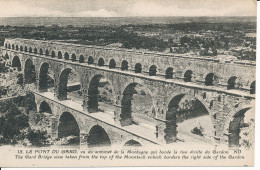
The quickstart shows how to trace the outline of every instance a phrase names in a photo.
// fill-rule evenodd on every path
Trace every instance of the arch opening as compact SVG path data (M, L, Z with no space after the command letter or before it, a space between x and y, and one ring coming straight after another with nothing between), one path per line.
M105 77L101 75L97 75L93 77L90 82L88 92L88 110L90 113L97 112L104 112L113 116L114 110L114 106L113 108L115 98L113 93L113 89L111 85Z
M45 101L43 101L40 105L39 112L42 113L52 114L52 112L51 108L47 102Z
M168 79L172 79L173 77L173 69L174 68L171 67L167 68L167 69L165 73L165 78Z
M88 60L88 64L93 64L94 62L94 60L92 56L89 56Z
M11 49L11 45L9 44L8 43L8 48Z
M206 75L208 76L205 77L205 85L207 86L211 86L219 84L218 83L218 78L214 73L210 73Z
M88 147L107 147L111 146L111 142L108 135L104 129L100 126L98 125L94 125L96 126L93 126L89 132L89 137L88 135L87 141Z
M28 50L26 45L24 51L27 52Z
M27 59L25 63L24 72L24 74L25 78L24 83L27 84L35 83L36 81L36 77L35 66L32 61L31 59Z
M62 54L60 50L58 53L58 59L62 59Z
M43 91L47 91L54 92L54 74L50 68L50 65L47 63L43 63L41 66L40 70L39 81L39 90L43 92Z
M20 49L20 51L23 51L23 46L21 44Z
M229 147L240 147L242 146L248 149L248 148L252 147L252 139L251 141L253 130L254 132L254 120L252 117L252 116L254 113L254 109L250 108L244 108L239 111L234 115L232 120L230 121L228 131L229 133L228 137L228 141Z
M37 48L35 46L34 51L34 53L37 54Z
M121 69L122 71L127 70L128 70L128 62L125 60L123 60L121 65Z
M149 69L149 76L156 76L157 71L157 67L154 65L152 65Z
M164 137L167 143L171 143L177 141L177 132L180 139L186 141L191 142L195 139L204 142L211 143L214 137L214 127L212 124L212 120L210 115L208 111L202 102L196 98L185 94L181 94L172 98L168 105L168 109L166 113L166 120L168 120L165 131L166 133ZM178 132L176 131L178 126Z
M32 49L33 48L29 47L29 53L32 53Z
M103 58L99 58L98 62L98 66L104 66L104 62L105 63Z
M231 76L233 77L229 78L228 82L227 85L228 83L227 87L228 91L230 89L237 89L238 88L237 85L237 81L236 83L237 77L235 76Z
M184 75L184 81L187 82L191 82L192 80L192 76L193 72L191 70L187 70Z
M116 68L116 63L114 59L111 59L109 63L109 69L113 69Z
M83 60L85 60L83 55L80 55L79 59L79 63L84 63L85 61Z
M51 53L51 57L54 58L55 58L55 51L52 51Z
M76 120L72 114L68 112L64 112L60 117L59 121L58 130L58 138L62 141L63 141L62 145L79 145L80 143L80 130L78 124Z
M71 100L78 103L82 105L83 103L83 99L81 89L80 77L79 76L75 71L69 68L65 68L61 73L59 78L58 91L58 99L61 100Z
M142 65L139 63L138 62L135 66L135 73L141 73L142 71Z
M138 141L134 140L131 140L127 141L124 145L124 147L141 147L142 146Z
M12 45L12 49L13 51L15 47L13 43Z
M153 106L152 96L151 95L146 88L146 87L140 84L136 83L131 83L125 88L123 92L123 96L121 102L121 112L120 116L121 120L121 125L124 126L133 125L131 124L138 125L140 128L149 129L149 132L153 133L153 136L156 132L156 123L154 119L155 115L155 110Z
M40 49L39 54L42 55L43 55L43 51L44 50Z
M12 67L18 68L16 69L19 71L21 71L21 62L19 57L18 56L14 56L12 60Z
M49 52L47 48L45 51L45 56L49 56Z
M73 53L71 57L72 62L75 62L76 60L76 55Z
M16 46L16 50L18 51L19 50L19 46L17 44Z
M65 51L64 58L65 60L69 60L69 54L66 52Z
M253 81L250 86L250 94L255 94L255 85L256 83L257 82Z

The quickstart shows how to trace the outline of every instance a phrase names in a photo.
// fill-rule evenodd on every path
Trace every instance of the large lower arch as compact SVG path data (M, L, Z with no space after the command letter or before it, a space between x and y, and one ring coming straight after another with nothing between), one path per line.
M16 69L19 71L21 71L21 62L19 57L18 56L14 56L12 60L12 67L18 68Z
M154 123L155 112L153 108L153 102L151 92L144 86L138 83L134 82L129 84L128 84L124 90L123 89L123 94L121 102L121 115L120 113L121 125L124 126L135 124L145 126L151 128L151 131L155 131L155 121Z
M80 131L79 126L76 120L72 114L68 112L63 112L59 119L58 132L58 138L63 139L65 139L66 142L62 144L80 145Z
M31 59L27 59L25 63L24 72L24 79L25 77L24 83L27 84L35 83L36 81L36 77L35 66L32 61Z
M100 147L104 146L106 147L111 146L111 142L108 135L104 129L100 126L98 125L96 125L92 127L89 132L87 140L88 147Z
M45 63L41 64L39 76L39 90L42 91L49 91L47 90L54 87L54 76L52 70L50 69L50 65L48 63L44 62Z
M180 94L173 97L168 104L166 115L166 120L167 120L164 139L166 140L166 143L171 143L177 141L177 133L182 135L182 140L187 141L191 140L190 136L191 137L196 138L203 141L207 140L208 142L212 140L214 136L214 127L212 123L212 118L208 110L202 102L196 98L192 96L184 94ZM176 131L178 126L178 132Z
M253 122L249 122L252 121L252 115L248 115L249 118L250 116L249 120L246 120L245 118L249 111L253 111L254 110L250 107L248 107L240 110L235 114L229 124L229 126L228 131L229 129L228 141L229 147L238 147L244 144L249 145L249 143L248 142L252 142L250 139L247 143L247 141L244 141L244 139L241 139L241 130L247 128L245 127L249 127L251 123L255 123ZM249 147L251 146L247 146L245 147Z
M74 99L72 100L82 102L82 94L80 90L81 88L80 78L78 74L73 70L70 68L65 68L61 73L59 77L58 92L58 96L57 96L59 100L66 100L68 99L68 95L69 93L70 99Z
M113 107L115 98L114 95L114 90L110 83L104 76L100 75L95 75L91 80L89 85L88 94L88 110L90 113L95 112L101 111L112 112L114 111Z

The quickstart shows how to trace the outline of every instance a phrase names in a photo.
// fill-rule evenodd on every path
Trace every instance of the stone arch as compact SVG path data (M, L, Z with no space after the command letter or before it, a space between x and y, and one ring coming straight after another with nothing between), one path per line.
M29 53L32 53L32 47L29 47Z
M149 76L156 76L157 72L157 67L154 65L152 65L149 69Z
M72 62L76 61L76 55L73 53L71 57Z
M58 51L58 59L62 59L62 52L60 51Z
M235 76L233 76L229 78L227 83L227 87L228 91L230 89L236 89L237 87L237 81L236 83L237 77Z
M166 141L166 143L171 143L176 141L177 137L177 133L179 133L176 128L180 129L182 134L189 136L193 136L195 135L200 136L207 137L207 140L211 141L214 135L213 132L214 131L213 120L210 110L204 100L201 99L196 96L191 95L182 93L171 96L167 102L166 123L165 134L164 138Z
M253 81L250 86L250 94L255 94L255 89L256 81Z
M77 121L73 115L69 112L63 112L59 118L58 133L58 138L62 139L66 138L67 144L79 145L80 143L80 130L79 125Z
M214 73L210 73L206 75L205 80L205 85L207 86L211 86L219 84L218 83L218 78Z
M51 72L49 63L45 62L44 62L40 65L39 80L39 90L42 91L48 91L49 88L54 87L54 75L51 75L50 77Z
M11 48L11 46L9 42L8 47L10 50Z
M35 83L36 81L36 77L35 66L32 60L31 59L27 59L25 63L24 70L24 83L27 84Z
M20 50L19 49L19 46L17 44L16 46L16 51Z
M140 63L136 63L135 66L135 73L141 73L142 71L142 65Z
M34 51L34 53L37 54L37 48L35 46Z
M111 105L113 105L115 100L116 100L115 93L112 83L112 82L102 75L100 74L96 74L98 75L94 75L90 80L91 80L88 87L88 110L91 114L91 112L95 112L99 111L99 93L98 89L100 86L104 86L104 83L108 82L109 85L112 91L112 93L111 91L113 97L112 98ZM105 79L106 82L101 82L101 79Z
M67 100L67 94L73 92L73 91L77 91L81 89L80 77L79 76L77 72L75 72L75 70L71 68L66 68L62 70L59 76L58 91L58 96L57 96L59 100ZM70 84L69 80L70 76L71 75L75 76L77 77L73 77L73 83Z
M184 74L184 81L187 82L191 82L192 81L192 77L193 71L191 70L187 70Z
M111 59L109 62L109 69L113 69L116 68L116 63L114 59Z
M41 102L39 109L39 112L42 113L47 113L52 114L52 110L49 104L45 101Z
M17 55L13 57L12 62L12 67L16 67L18 71L21 71L21 60L20 59Z
M85 60L83 55L80 55L79 59L79 63L84 63L85 61L83 60Z
M245 119L244 119L246 115L245 114L253 107L245 107L236 112L232 117L232 118L229 123L228 132L229 133L228 137L228 141L229 147L236 147L240 146L240 142L241 142L240 138L241 133L240 133L242 128L249 127L249 122L245 122ZM252 117L250 114L250 119L251 121Z
M142 84L144 83L141 82L132 82L125 85L122 91L123 92L121 102L121 114L120 112L121 125L124 126L130 125L133 123L135 123L135 119L133 119L132 107L132 103L133 97L136 92L136 87L137 85L141 85L143 90L146 92L144 93L150 96L150 99L148 113L146 113L141 117L145 117L150 120L153 125L153 120L155 116L156 118L156 113L152 111L155 105L154 102L153 98L154 98L153 94L149 89L149 88ZM140 123L142 123L141 121Z
M98 66L104 66L105 63L103 58L99 58L98 62Z
M45 51L45 56L49 56L49 52L47 48Z
M89 148L90 147L100 147L104 146L107 147L111 146L111 142L109 137L106 131L99 125L94 125L90 130L88 134L87 143Z
M28 51L27 46L25 46L24 51L27 52Z
M39 54L42 55L43 55L43 51L40 47Z
M66 52L65 51L64 58L65 60L69 60L69 54Z
M173 77L173 68L172 67L168 67L166 70L165 74L165 78L168 79L172 79Z
M88 59L88 64L93 64L94 62L94 58L91 56L89 56Z
M129 141L125 142L123 146L126 147L141 147L142 146L141 143L135 140L131 139L132 140L127 140Z
M15 46L16 45L12 44L12 50L14 50Z
M23 46L21 44L20 49L20 51L23 51Z
M121 64L121 69L122 71L127 70L128 70L129 65L128 67L128 61L124 60L123 60Z
M51 57L54 58L55 58L56 54L55 55L55 51L52 51L51 53Z

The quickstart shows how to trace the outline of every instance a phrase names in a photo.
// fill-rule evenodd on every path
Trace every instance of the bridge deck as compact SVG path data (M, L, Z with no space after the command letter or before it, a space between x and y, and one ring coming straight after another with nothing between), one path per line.
M207 86L202 83L194 82L184 82L177 78L169 79L165 79L158 76L150 76L140 73L136 73L129 71L124 71L117 69L111 69L105 66L101 66L91 65L87 63L83 63L73 62L69 60L63 60L56 58L52 58L49 56L45 56L43 55L26 52L22 52L18 52L21 53L29 55L35 57L43 58L46 59L60 62L65 63L69 63L69 64L82 66L94 69L117 73L120 74L124 74L130 76L139 78L146 79L163 82L171 84L175 84L177 85L195 89L199 89L207 91L224 93L230 95L239 96L248 98L252 99L256 99L254 94L249 94L249 88L248 91L244 91L237 89L227 90L227 86ZM18 51L10 49L6 49L4 50L16 52Z
M41 96L53 101L64 106L72 109L80 113L97 120L102 122L119 129L138 137L148 141L155 144L162 145L156 138L156 136L152 128L150 128L146 126L137 125L133 124L128 126L123 127L115 123L112 112L101 112L89 113L83 110L82 103L78 101L68 100L64 100L60 101L55 98L54 93L50 92L46 92L40 93L33 91L32 92L34 93ZM179 132L178 135L178 141L180 142L176 142L169 145L172 146L170 145L179 146L187 146L188 144L192 144L196 143L201 144L208 147L215 145L214 142L209 142L208 140L204 140L201 138L194 136L189 135ZM180 141L184 140L184 142Z

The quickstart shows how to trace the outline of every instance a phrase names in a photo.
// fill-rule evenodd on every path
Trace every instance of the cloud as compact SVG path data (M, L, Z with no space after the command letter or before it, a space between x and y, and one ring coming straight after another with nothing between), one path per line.
M164 6L164 5L152 2L147 2L141 1L136 3L131 6L128 7L125 11L126 15L131 16L186 16L255 16L256 14L256 5L253 3L244 3L246 2L250 2L250 1L241 1L238 3L234 3L233 4L231 0L226 2L222 1L215 1L215 4L209 1L202 1L204 2L199 6L192 8L192 4L190 5L191 7L187 8L183 8L182 5L186 2L174 3L170 4L172 5ZM216 6L220 7L218 8L214 7Z
M112 11L109 11L105 9L101 9L94 11L90 11L86 10L77 12L66 12L58 10L52 10L47 8L37 7L32 7L26 6L17 2L11 2L3 1L5 2L1 2L0 11L0 17L114 17L119 16L116 12Z

